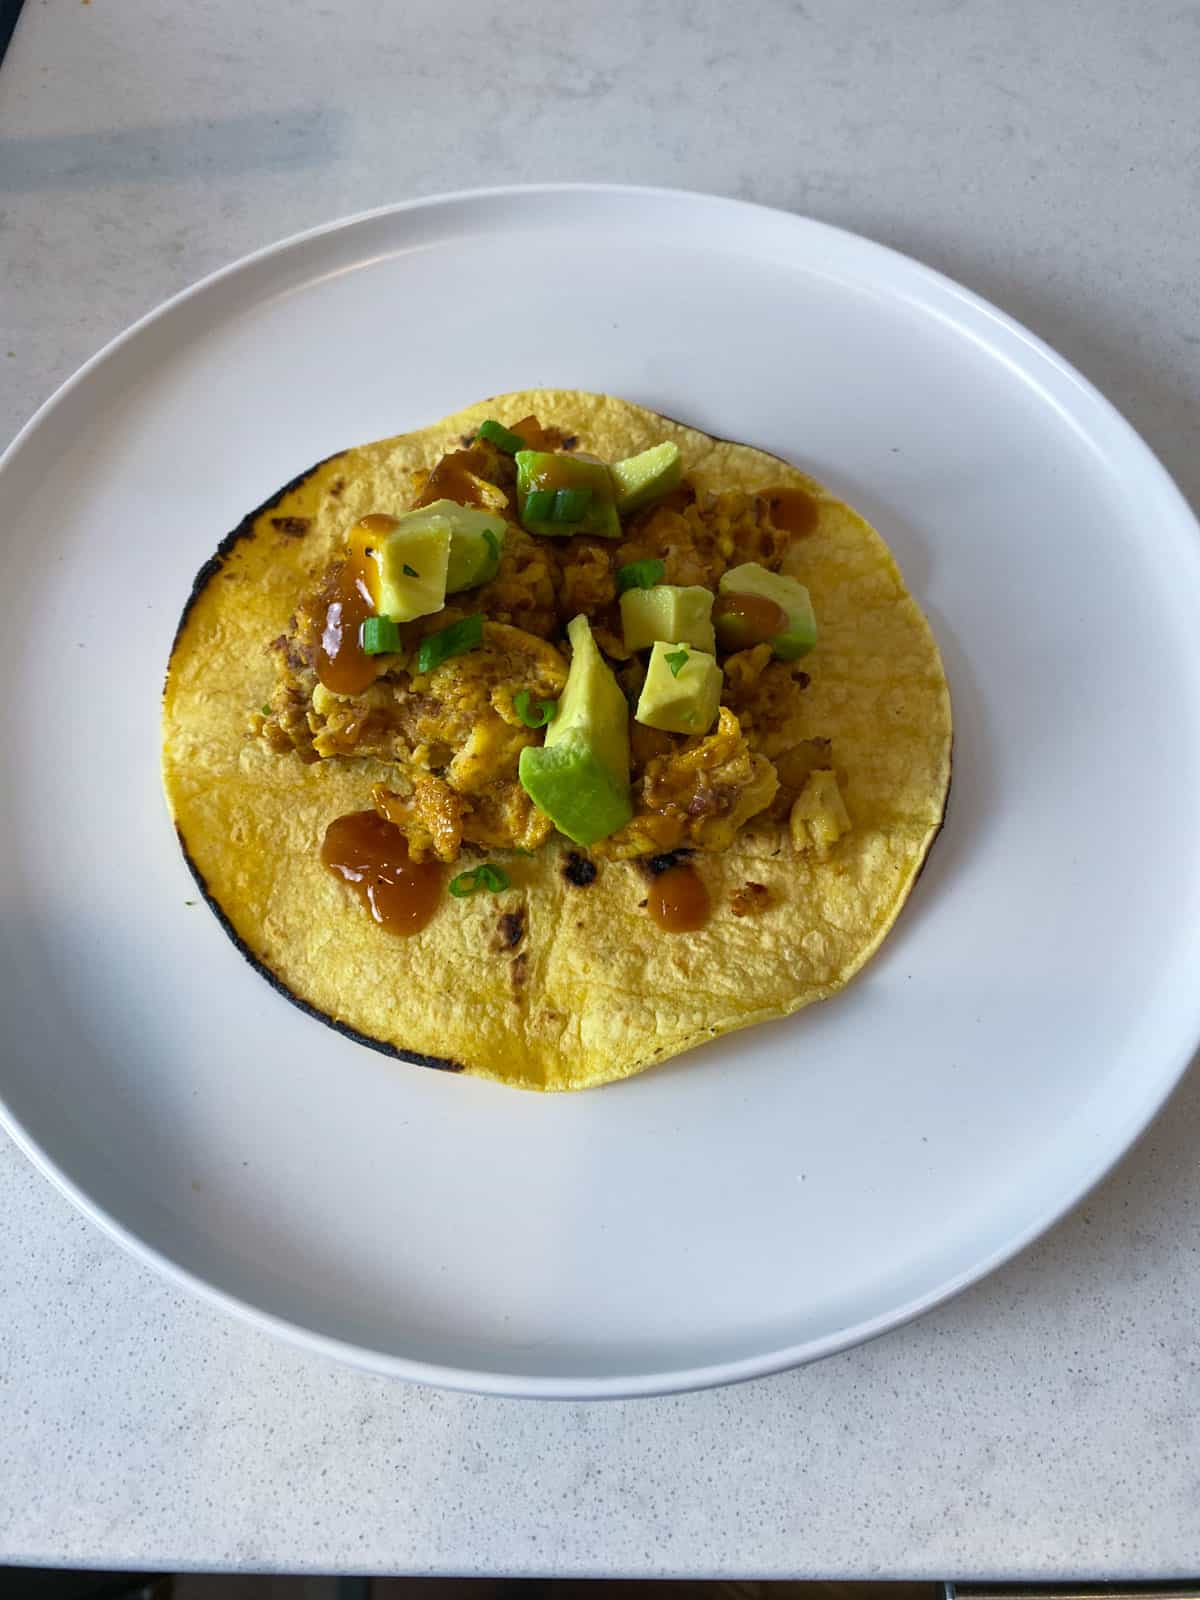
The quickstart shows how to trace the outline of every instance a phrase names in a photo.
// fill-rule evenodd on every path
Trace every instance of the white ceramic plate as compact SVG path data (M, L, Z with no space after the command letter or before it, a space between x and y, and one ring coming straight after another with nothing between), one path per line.
M478 1390L545 1395L633 1394L733 1380L808 1360L891 1327L977 1278L1059 1217L1133 1140L1184 1069L1200 1031L1194 948L1200 901L1195 825L1200 713L1200 546L1189 510L1148 450L1102 398L1039 341L954 284L874 244L792 216L691 194L568 187L447 196L342 222L254 256L175 299L96 357L32 421L3 461L0 998L8 1036L0 1083L13 1136L84 1210L145 1260L263 1325L383 1371ZM954 694L957 744L950 819L885 950L842 996L795 1019L736 1035L627 1083L573 1097L538 1097L406 1066L354 1045L285 1003L246 965L198 897L176 847L157 784L159 689L175 623L195 571L247 509L333 449L421 425L489 393L541 384L607 390L794 460L864 511L889 541L941 642Z

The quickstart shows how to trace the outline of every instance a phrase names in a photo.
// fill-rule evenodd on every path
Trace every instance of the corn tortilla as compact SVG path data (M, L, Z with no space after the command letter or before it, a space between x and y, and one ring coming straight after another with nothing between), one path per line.
M619 398L563 390L533 390L492 398L422 430L340 453L318 464L245 519L199 573L178 630L167 673L163 717L163 781L183 850L203 894L243 953L278 990L346 1035L408 1060L539 1091L577 1089L620 1079L734 1029L796 1011L842 988L878 948L903 906L941 824L950 780L952 714L937 643L883 540L858 514L796 468L749 446L720 441ZM509 423L529 413L578 437L580 448L603 460L617 460L669 439L679 444L688 477L701 491L795 486L815 497L820 515L804 542L802 571L820 623L806 702L815 729L832 736L838 779L852 826L823 859L795 850L786 824L750 825L726 849L696 857L714 912L698 933L666 934L642 910L648 881L635 862L597 861L595 876L578 870L578 849L558 836L532 856L498 852L512 885L501 894L446 901L421 933L401 939L378 929L318 857L324 829L335 816L368 807L372 785L388 777L386 765L371 759L303 761L270 753L248 732L250 717L272 688L266 643L285 629L299 593L319 578L357 517L412 502L411 478L491 416ZM747 882L764 886L766 909L736 916L730 906Z

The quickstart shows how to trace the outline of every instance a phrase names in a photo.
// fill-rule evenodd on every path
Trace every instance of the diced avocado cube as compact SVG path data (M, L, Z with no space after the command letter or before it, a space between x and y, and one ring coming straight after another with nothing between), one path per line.
M490 582L495 576L500 564L505 540L506 524L500 516L471 507L462 506L444 499L424 509L445 517L450 526L450 548L447 568L446 593L455 593Z
M517 485L519 514L522 524L528 531L545 536L561 537L584 533L613 538L621 538L621 528L615 505L612 479L607 465L563 453L520 450L514 456L518 471ZM560 490L588 490L587 506L578 520L566 521L544 516L527 516L527 502L530 494L553 494Z
M379 571L378 610L399 623L443 609L445 595L485 583L495 576L502 552L506 525L500 516L443 498L397 518L394 528L379 543L376 555Z
M397 622L406 622L441 610L445 602L447 570L451 539L450 520L431 506L404 514L378 544L375 555L379 573L378 612Z
M639 723L662 730L695 735L707 733L718 713L724 674L712 655L686 644L655 641L635 715Z
M726 652L741 650L763 642L769 642L776 658L794 660L810 651L818 640L817 624L808 589L792 577L771 572L753 561L728 570L719 581L720 594L712 614L718 640Z
M682 479L682 465L678 446L672 442L665 442L614 464L611 470L616 490L617 513L624 515L640 509L676 488Z
M711 617L714 595L702 586L679 586L662 584L646 589L631 589L622 594L619 601L625 645L631 652L652 647L656 640L673 640L692 645L710 654L715 654L715 635Z
M578 844L589 845L621 829L632 817L628 709L623 693L595 643L586 616L574 617L567 630L573 653L566 684L542 746L528 746L520 752L519 778L527 794L551 819L558 830Z

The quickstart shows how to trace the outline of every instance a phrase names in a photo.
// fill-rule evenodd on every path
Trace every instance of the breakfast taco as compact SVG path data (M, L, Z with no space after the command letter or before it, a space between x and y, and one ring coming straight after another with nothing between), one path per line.
M793 466L749 446L717 440L622 399L561 389L500 395L422 430L334 455L295 480L232 532L197 577L169 659L163 719L164 786L188 863L209 903L246 956L286 995L355 1039L410 1060L534 1089L576 1089L621 1078L731 1030L792 1012L841 988L870 958L896 919L941 824L950 779L951 707L937 645L883 541L861 517Z

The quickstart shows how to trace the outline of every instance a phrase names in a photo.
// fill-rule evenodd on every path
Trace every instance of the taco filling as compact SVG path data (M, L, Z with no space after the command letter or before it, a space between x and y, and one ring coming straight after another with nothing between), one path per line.
M498 399L424 432L331 458L246 521L203 572L181 627L168 678L163 756L167 791L190 863L236 939L298 999L369 1043L533 1087L576 1087L620 1076L730 1028L796 1008L839 987L868 957L896 915L940 822L949 778L950 708L935 644L880 539L859 517L793 468L744 446L728 445L609 397L538 391ZM483 1027L452 1020L455 998L478 1001Z

